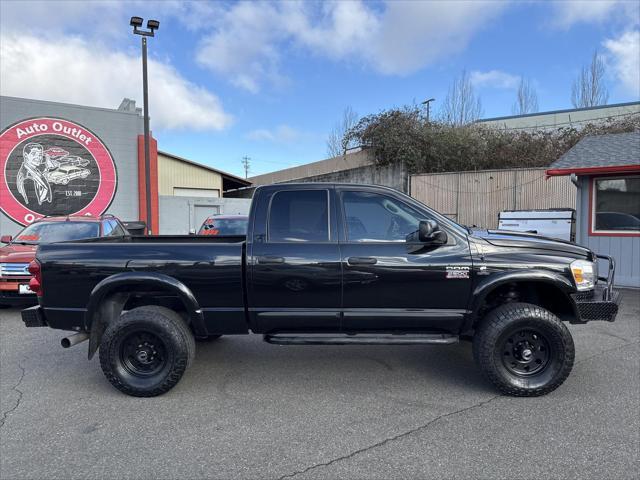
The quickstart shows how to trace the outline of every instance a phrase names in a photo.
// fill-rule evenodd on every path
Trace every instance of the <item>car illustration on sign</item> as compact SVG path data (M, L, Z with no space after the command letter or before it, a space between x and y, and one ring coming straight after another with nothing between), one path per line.
M69 164L64 164L59 167L55 170L48 173L48 179L50 183L66 185L72 180L79 178L85 178L91 173L88 169Z

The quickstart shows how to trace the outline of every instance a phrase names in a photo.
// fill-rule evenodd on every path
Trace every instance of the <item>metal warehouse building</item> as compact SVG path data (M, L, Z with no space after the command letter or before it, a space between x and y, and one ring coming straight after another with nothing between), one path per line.
M640 287L640 131L627 133L611 134L585 137L559 159L551 165L547 171L548 175L571 175L578 188L577 195L577 214L576 237L577 243L586 246L597 253L612 256L617 261L616 284L622 286Z
M125 221L146 219L143 118L134 101L125 99L117 110L4 96L0 97L0 222L0 235L14 235L24 226L43 216L75 214L97 216L108 212ZM236 189L248 185L248 181L171 154L158 152L157 141L152 138L150 145L152 229L154 233L188 233L206 212L225 213L226 200L222 198L226 189ZM248 209L248 201L230 200L230 213L245 213Z

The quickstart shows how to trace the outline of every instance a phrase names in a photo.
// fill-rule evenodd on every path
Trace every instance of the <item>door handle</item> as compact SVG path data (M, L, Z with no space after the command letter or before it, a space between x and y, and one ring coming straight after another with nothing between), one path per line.
M257 263L261 265L278 264L283 264L285 260L284 257L274 256L258 256L257 259Z
M373 257L349 257L347 261L348 265L373 265L377 263L377 259Z

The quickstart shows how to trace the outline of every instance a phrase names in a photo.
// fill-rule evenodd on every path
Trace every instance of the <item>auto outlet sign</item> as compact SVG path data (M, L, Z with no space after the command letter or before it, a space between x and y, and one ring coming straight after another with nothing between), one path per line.
M24 120L5 129L0 135L0 207L3 212L19 224L26 225L46 215L100 215L106 211L113 199L117 184L117 173L113 159L108 149L96 135L85 127L64 119L44 117Z

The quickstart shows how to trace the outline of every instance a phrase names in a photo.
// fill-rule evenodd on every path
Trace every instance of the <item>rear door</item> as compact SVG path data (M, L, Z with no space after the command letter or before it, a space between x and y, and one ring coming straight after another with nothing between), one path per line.
M258 332L337 332L340 326L341 288L341 260L336 232L335 205L335 193L333 188L325 185L310 185L306 187L266 189L260 192L260 197L254 200L257 206L253 216L253 234L248 249L248 303L252 329Z

